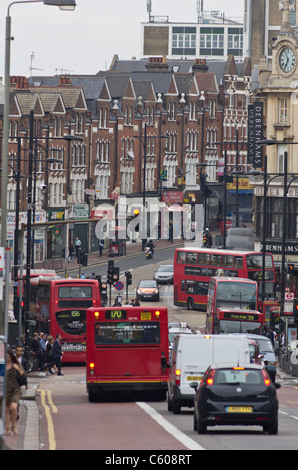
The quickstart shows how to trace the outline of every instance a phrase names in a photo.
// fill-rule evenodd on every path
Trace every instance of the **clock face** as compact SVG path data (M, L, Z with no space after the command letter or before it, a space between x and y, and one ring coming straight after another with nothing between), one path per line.
M283 49L282 50L279 57L279 63L281 70L285 73L289 73L293 70L295 63L295 55L292 49L287 47Z

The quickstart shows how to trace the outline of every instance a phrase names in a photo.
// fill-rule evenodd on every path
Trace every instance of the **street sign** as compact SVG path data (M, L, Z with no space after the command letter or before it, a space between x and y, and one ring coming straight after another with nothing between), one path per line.
M124 287L124 286L123 282L119 281L117 281L114 285L114 286L116 290L121 291Z
M286 292L285 295L285 301L293 301L294 299L294 293L288 292Z

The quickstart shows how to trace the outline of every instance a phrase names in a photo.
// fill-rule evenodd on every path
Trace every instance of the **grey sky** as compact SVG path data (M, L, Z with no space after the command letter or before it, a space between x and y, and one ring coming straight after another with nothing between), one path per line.
M12 35L14 39L11 44L11 75L22 75L29 76L31 55L34 51L33 67L40 70L33 70L33 75L63 73L83 73L92 74L109 67L114 54L118 54L121 59L129 59L133 56L141 58L141 22L148 21L147 0L76 0L77 6L75 12L62 12L58 8L45 6L41 3L20 5L13 5L10 10L12 21ZM197 0L152 0L152 14L158 16L169 16L170 21L196 22L197 16L196 10ZM204 0L204 10L218 10L225 11L226 15L242 18L243 14L243 0ZM14 0L0 0L0 76L4 75L4 52L5 20L8 6Z

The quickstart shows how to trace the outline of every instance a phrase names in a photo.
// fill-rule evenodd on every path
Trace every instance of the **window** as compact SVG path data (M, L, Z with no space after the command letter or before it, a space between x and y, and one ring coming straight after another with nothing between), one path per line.
M180 252L180 250L177 254L177 263L181 264L185 264L186 258L186 252Z
M196 27L174 27L172 37L172 55L191 55L196 56Z
M224 28L212 27L202 27L200 31L200 53L208 56L213 55L224 55Z
M278 122L281 123L286 123L288 119L288 118L287 99L281 99L281 97L278 101Z
M198 263L198 254L196 253L191 252L187 253L186 263L188 264L197 265Z

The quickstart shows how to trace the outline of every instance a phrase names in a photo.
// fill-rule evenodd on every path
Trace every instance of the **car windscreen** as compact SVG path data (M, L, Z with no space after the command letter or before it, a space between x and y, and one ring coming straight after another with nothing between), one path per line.
M173 271L173 266L161 266L158 268L158 272L167 272L172 273Z
M259 337L256 341L258 342L259 348L261 353L272 352L274 352L273 346L270 340L265 338L263 339L259 339Z
M262 383L263 379L262 375L261 370L256 370L248 369L240 370L230 369L225 369L215 370L214 383L219 384L232 385L241 384L254 385L258 385Z
M141 281L139 284L139 288L150 287L154 288L155 287L157 286L156 282L154 281L147 280L149 281L144 280L146 281Z

